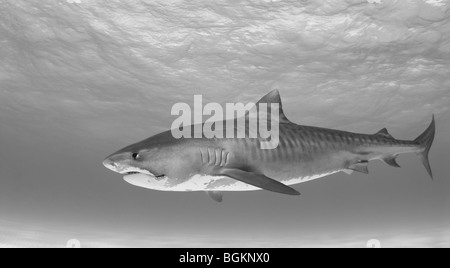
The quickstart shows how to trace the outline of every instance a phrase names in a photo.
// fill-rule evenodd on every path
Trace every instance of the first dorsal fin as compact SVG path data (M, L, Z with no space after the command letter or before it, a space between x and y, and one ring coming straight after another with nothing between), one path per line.
M376 133L374 134L376 135L385 136L383 137L393 138L388 132L386 128L383 128Z
M261 98L256 104L257 108L259 107L259 104L263 103L267 103L268 107L270 107L270 104L279 104L279 121L282 122L290 122L284 114L281 100L279 92L277 89L274 89Z

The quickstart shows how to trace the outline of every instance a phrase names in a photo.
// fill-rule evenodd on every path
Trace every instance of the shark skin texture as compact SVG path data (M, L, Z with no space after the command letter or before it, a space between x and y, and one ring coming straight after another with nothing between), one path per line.
M385 127L374 134L364 134L310 126L297 125L286 118L283 112L281 99L278 90L273 90L262 98L256 105L263 103L269 106L274 103L279 105L279 144L275 149L265 150L260 148L261 142L268 140L260 137L250 139L248 134L243 138L206 138L204 134L199 138L174 138L170 130L156 135L137 143L128 146L110 155L103 161L103 165L112 171L122 174L128 183L141 187L163 191L204 191L217 202L223 201L222 192L229 191L240 191L265 190L290 195L297 195L301 193L289 186L330 175L341 171L350 174L354 171L368 174L368 162L374 160L381 160L391 166L400 167L396 161L397 155L407 153L417 153L431 178L432 174L428 159L428 153L434 139L435 129L434 115L428 128L414 140L399 140L392 137ZM246 114L246 134L250 133L249 126L249 115ZM227 124L223 123L225 133Z

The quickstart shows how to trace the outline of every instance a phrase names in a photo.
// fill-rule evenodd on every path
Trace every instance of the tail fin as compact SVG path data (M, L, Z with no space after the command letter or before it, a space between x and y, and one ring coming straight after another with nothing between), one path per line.
M416 143L420 146L421 150L417 153L431 178L432 180L433 178L432 173L428 158L428 154L431 146L434 139L435 133L435 124L434 115L433 113L432 121L428 127L421 135L417 137L414 141Z

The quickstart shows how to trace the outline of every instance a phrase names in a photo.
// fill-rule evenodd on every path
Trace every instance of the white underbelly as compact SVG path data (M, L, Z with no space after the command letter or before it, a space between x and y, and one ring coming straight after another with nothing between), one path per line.
M124 180L133 185L154 190L167 191L242 191L247 191L260 190L262 189L228 177L220 176L200 175L196 175L186 181L179 183L175 183L171 178L155 179L154 177L144 174L124 175ZM335 171L326 173L283 180L281 182L286 185L292 185L302 183L333 174L341 170L337 170Z

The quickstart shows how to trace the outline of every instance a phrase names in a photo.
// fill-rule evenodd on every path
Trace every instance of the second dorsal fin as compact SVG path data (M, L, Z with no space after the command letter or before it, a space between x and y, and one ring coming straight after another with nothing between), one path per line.
M386 128L383 128L376 133L374 134L377 135L378 135L390 138L394 139L393 138L388 132Z

